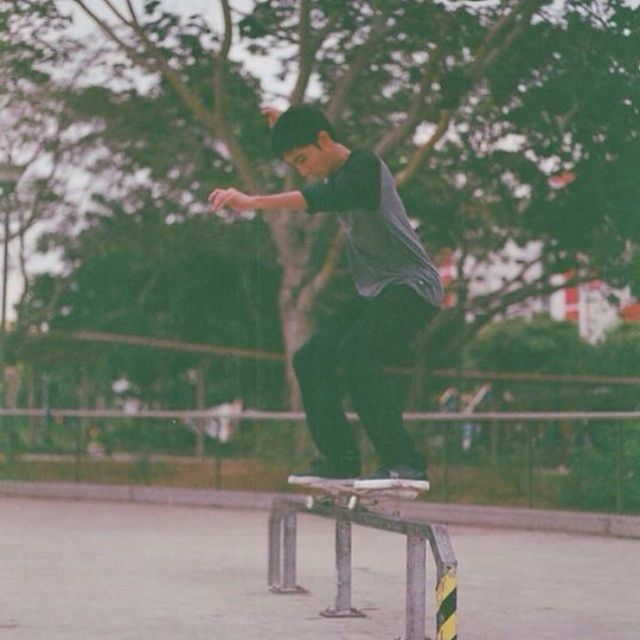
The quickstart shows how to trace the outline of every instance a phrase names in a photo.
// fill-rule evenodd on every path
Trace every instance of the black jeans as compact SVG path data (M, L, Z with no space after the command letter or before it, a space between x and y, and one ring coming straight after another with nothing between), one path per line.
M309 428L315 445L323 456L339 464L345 460L358 460L359 456L353 432L344 412L342 401L345 395L349 394L362 425L373 444L383 466L392 466L403 463L422 469L427 462L415 449L403 426L402 413L402 400L391 389L388 375L383 369L385 364L410 357L415 336L437 313L437 308L430 305L407 285L388 286L375 299L358 298L329 320L294 355L294 364Z

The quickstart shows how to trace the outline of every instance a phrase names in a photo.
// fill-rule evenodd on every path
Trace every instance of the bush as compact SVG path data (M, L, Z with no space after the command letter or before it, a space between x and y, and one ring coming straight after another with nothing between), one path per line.
M616 435L617 427L609 425L607 438L602 438L596 446L578 451L572 457L570 463L570 474L566 477L561 494L561 498L564 506L588 510L610 511L616 509L618 472L617 439ZM623 510L636 512L640 510L640 424L622 424L624 445L622 487Z

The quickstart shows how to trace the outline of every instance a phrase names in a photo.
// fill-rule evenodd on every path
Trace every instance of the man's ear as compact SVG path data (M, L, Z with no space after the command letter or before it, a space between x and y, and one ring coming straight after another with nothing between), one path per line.
M325 149L333 143L333 140L326 130L322 130L318 132L317 139L317 144L321 149Z

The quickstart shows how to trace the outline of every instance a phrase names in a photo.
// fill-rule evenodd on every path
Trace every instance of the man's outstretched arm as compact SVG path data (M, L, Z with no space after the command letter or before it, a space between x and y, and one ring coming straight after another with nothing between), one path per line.
M282 210L303 211L307 209L307 203L301 191L284 192L268 195L248 195L234 188L214 189L208 197L212 211L218 211L225 208L238 212L258 210L267 211Z

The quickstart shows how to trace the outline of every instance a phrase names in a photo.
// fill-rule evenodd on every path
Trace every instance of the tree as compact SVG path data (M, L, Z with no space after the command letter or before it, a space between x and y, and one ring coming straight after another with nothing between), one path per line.
M592 356L590 345L581 339L576 325L568 321L560 322L554 321L547 317L538 317L531 321L518 318L506 320L487 327L477 335L475 340L469 344L469 355L473 362L473 368L491 371L561 374L575 374L584 373L590 369Z
M68 198L68 176L65 171L76 159L77 142L82 135L71 118L61 94L72 89L78 79L79 73L72 74L62 81L54 76L51 70L65 65L72 57L76 62L83 53L74 41L65 36L70 20L59 14L52 3L38 3L17 0L0 3L0 71L3 81L0 91L0 164L14 169L21 175L11 201L8 242L19 241L18 264L24 284L23 296L27 294L31 277L27 264L33 252L33 245L42 225L56 217L63 232L70 233L78 219L75 208Z
M240 59L243 49L279 65L281 77L291 86L285 101L292 105L316 96L351 144L371 146L388 160L428 250L435 255L443 248L455 248L459 277L453 286L458 295L456 308L441 316L434 345L457 345L514 303L555 290L554 274L571 272L574 283L597 276L619 282L637 257L639 188L632 171L638 164L638 94L637 53L632 42L640 17L620 0L607 3L568 0L559 7L540 0L512 0L506 3L421 2L262 0L244 15L228 0L220 0L218 17L212 22L199 15L183 17L164 8L162 2L146 1L141 11L130 2L72 0L76 9L98 27L111 56L102 59L109 82L87 82L66 101L77 119L91 124L105 157L94 169L129 177L110 182L124 192L135 192L132 175L142 175L161 197L182 203L183 217L198 212L210 187L233 184L252 192L292 187L296 178L275 170L268 154L268 130L260 118L259 106L271 99ZM309 333L318 302L335 283L342 239L333 219L284 212L263 217L281 268L278 301L284 347L289 356ZM539 253L496 289L477 296L469 290L474 269L498 258L510 241L522 246L534 240L540 243ZM578 177L562 191L549 186L550 173L571 170ZM297 405L292 369L288 368L291 406Z
M611 375L640 376L640 326L636 323L626 323L617 327L607 335L605 340L598 347L598 360L600 368L603 372Z
M193 369L208 361L205 355L122 347L105 352L105 347L98 345L87 351L87 346L70 343L63 336L86 330L110 334L150 336L188 343L221 344L234 348L281 350L275 295L279 275L267 243L254 233L260 229L254 226L212 225L202 217L193 217L179 224L166 225L166 219L176 204L170 201L158 202L144 189L138 193L138 209L131 212L120 202L96 198L94 211L87 217L85 229L64 243L65 261L72 266L68 272L54 280L47 274L36 277L21 307L17 332L18 340L31 361L51 365L46 349L58 354L53 361L65 368L87 368L104 373L102 381L107 387L122 374L142 393L142 399L160 402L163 394L168 395L169 381L181 381ZM227 360L210 369L209 381L215 382L207 397L221 400L220 391L254 397L248 383L231 390L225 378ZM30 344L29 329L44 321L51 338L40 345ZM57 290L54 314L47 308L55 286ZM248 244L257 251L238 261Z

